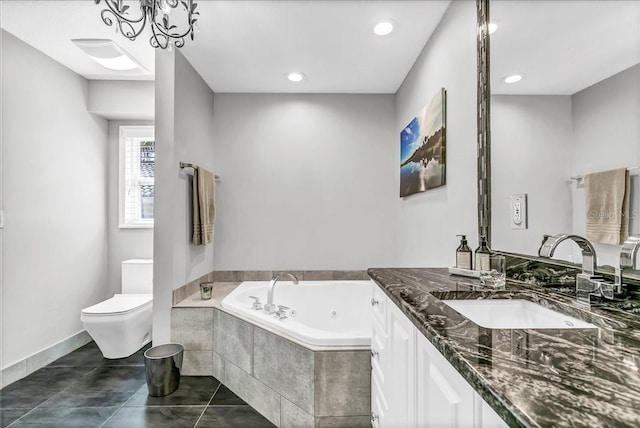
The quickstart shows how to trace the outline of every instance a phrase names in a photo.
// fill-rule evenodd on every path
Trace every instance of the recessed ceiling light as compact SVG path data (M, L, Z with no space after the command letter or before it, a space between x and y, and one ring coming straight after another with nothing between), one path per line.
M135 70L145 74L148 70L128 54L114 42L109 39L73 39L72 41L85 53L92 59L105 68L116 71L131 71Z
M504 77L503 79L502 79L504 83L510 84L511 83L515 83L521 80L522 80L523 76L519 74L515 74Z
M488 24L488 32L489 34L493 34L498 29L498 25L497 24L492 22Z
M379 36L385 36L389 34L394 30L394 26L392 22L388 21L383 21L378 23L377 23L374 28L374 33Z
M289 80L292 82L301 82L305 77L303 73L299 72L292 72L287 75L288 80Z

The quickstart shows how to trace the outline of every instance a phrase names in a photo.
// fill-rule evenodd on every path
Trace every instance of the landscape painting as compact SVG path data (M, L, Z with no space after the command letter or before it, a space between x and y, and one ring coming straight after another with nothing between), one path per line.
M446 171L446 91L443 87L433 98L428 105L423 108L401 132L400 197L404 197L437 187L445 185Z

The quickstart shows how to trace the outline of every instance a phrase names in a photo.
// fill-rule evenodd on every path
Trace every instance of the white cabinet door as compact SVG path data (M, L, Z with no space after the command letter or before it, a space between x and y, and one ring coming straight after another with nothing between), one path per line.
M373 428L383 427L387 426L387 416L389 408L385 394L390 394L392 392L386 382L387 374L389 365L388 360L389 355L386 351L388 342L387 327L387 317L386 310L388 301L384 291L380 289L377 285L373 284L371 299L372 321L371 356L371 365L372 369L371 380L371 390L372 424Z
M422 334L418 333L416 345L417 357L417 370L416 377L417 383L416 426L421 427L436 427L440 428L451 427L481 427L480 414L480 409L475 407L475 392L472 388L456 370Z
M393 393L389 389L386 381L388 373L388 353L386 352L388 339L386 332L386 318L385 321L385 328L380 327L375 321L372 329L371 348L372 355L371 360L372 373L371 380L372 424L374 428L386 426L386 416L389 408L385 394Z
M478 402L480 402L480 406L482 414L481 416L482 420L482 428L508 428L508 424L486 403L480 395L476 393L476 397Z
M371 390L372 398L371 404L372 410L371 419L373 428L384 428L389 426L387 419L388 411L388 405L385 396L385 389L381 387L379 382L374 375L372 378Z
M384 427L415 427L415 349L416 329L409 320L396 305L391 302L387 307L387 327L388 339L386 352L388 357L385 378L385 395L389 407Z
M371 300L372 310L372 317L374 324L378 326L386 331L386 324L388 299L384 291L379 288L374 282L372 288L372 296Z

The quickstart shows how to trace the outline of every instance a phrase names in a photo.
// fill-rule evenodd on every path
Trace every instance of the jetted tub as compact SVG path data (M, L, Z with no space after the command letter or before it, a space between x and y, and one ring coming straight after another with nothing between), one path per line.
M253 281L243 282L222 301L222 307L229 312L264 325L274 330L279 331L309 345L324 346L370 346L371 334L370 315L371 281L301 281L296 286L290 281L278 281L275 287L273 304L288 306L287 318L279 319L274 314L268 315L262 310L254 310L252 306L254 301L250 296L258 297L263 306L267 301L269 281Z

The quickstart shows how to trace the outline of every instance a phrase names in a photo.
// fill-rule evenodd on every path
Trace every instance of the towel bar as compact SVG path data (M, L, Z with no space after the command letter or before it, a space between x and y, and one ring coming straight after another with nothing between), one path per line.
M180 161L179 165L181 169L188 168L193 168L197 166L190 163ZM216 175L215 176L215 180L219 181L220 180L220 176Z
M632 171L634 172L629 175L640 175L640 172L636 171L639 170L640 170L640 166L636 166L634 167L629 167L628 166L627 171L632 172ZM584 179L584 175L578 175L576 176L571 176L570 179L573 180L577 181L577 183L579 183Z

